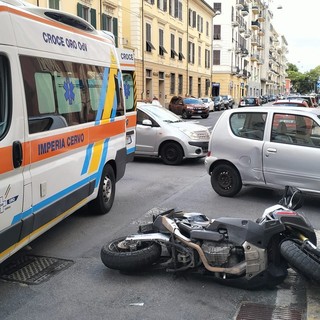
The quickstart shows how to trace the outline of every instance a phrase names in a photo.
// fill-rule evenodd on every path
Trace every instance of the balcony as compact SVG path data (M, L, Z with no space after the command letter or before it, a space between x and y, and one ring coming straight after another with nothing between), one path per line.
M237 5L236 3L236 9L241 10L242 10L244 6L243 5L242 3L238 3Z
M242 51L241 47L239 46L238 45L235 49L235 52L236 54L240 54Z
M239 67L231 67L231 74L235 75L239 73L240 70Z
M252 62L258 61L259 59L259 55L256 53L252 53L250 57Z
M243 33L247 30L246 29L245 25L239 25L239 30L238 28L239 32L239 33Z
M244 33L244 38L246 38L247 39L251 37L251 32L252 31L248 30Z
M241 51L241 56L244 57L248 56L249 53L247 49L243 48Z
M238 27L239 26L239 22L235 20L236 21L232 21L231 25L233 26L231 27Z
M264 63L264 59L260 58L257 62L258 65L263 65Z
M241 11L241 13L243 17L247 16L249 14L249 10L248 6L245 5Z
M255 4L253 4L252 7L252 13L254 14L258 14L259 12L259 6Z
M253 21L252 20L251 25L252 30L259 30L260 29L260 25L259 21L255 20L257 21Z
M264 13L260 13L258 17L258 21L261 22L265 22L266 18Z
M258 42L257 50L261 51L262 50L264 49L264 45L259 43Z
M257 46L259 41L257 36L253 36L251 39L251 45L253 46Z
M260 28L258 32L258 33L260 36L264 36L265 34L265 32L263 28Z

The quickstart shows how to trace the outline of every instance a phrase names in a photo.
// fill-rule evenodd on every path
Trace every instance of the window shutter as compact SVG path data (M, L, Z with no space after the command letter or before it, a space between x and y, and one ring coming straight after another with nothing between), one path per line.
M118 20L117 18L113 18L113 33L115 37L115 46L118 47Z
M107 30L106 27L107 29L106 22L107 18L106 20L106 14L102 14L102 24L101 29L103 30Z
M78 3L77 4L77 15L82 18L83 18L82 13L83 12L82 8L83 8L82 4Z
M91 23L94 28L96 28L96 9L91 8L90 11L91 19Z

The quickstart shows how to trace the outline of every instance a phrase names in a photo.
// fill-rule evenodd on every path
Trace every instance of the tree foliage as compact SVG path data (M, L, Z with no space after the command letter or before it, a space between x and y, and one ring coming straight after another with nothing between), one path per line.
M288 63L288 67L286 71L288 75L288 77L291 81L292 88L291 91L306 94L315 92L318 93L317 86L317 82L319 78L320 80L320 65L313 69L309 71L304 73L300 72L297 66L291 63Z

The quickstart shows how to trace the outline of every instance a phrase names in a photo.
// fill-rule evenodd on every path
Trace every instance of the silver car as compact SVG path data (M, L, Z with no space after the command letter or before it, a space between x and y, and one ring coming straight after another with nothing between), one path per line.
M282 189L287 185L294 186L306 192L320 193L320 110L315 108L281 107L269 107L250 107L225 111L218 120L211 134L208 154L205 160L205 167L210 176L213 189L221 196L231 197L237 194L243 186L256 186L274 189Z
M172 165L177 165L181 163L184 158L198 158L205 157L207 153L210 134L207 127L191 122L182 121L181 118L165 108L150 104L141 104L137 106L136 148L135 155L146 156L160 157L165 164Z

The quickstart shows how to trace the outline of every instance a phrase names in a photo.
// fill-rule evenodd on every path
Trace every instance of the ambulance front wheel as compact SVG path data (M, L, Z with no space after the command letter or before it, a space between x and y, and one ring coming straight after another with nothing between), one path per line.
M115 176L114 171L111 165L107 164L106 164L102 173L97 198L92 201L92 209L98 214L104 214L108 213L111 209L114 201L116 185Z

